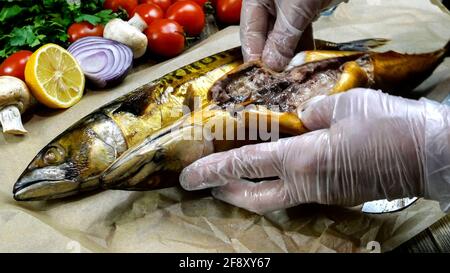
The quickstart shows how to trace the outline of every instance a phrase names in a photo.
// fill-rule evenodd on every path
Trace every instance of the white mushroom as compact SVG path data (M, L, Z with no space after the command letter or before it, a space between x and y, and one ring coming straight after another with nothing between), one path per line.
M0 122L3 128L3 133L22 135L27 133L22 124L21 118L21 114L27 110L30 106L32 104L33 98L26 85L23 81L15 77L7 76L0 76Z
M127 22L120 19L114 19L107 23L104 30L104 38L114 40L122 43L128 46L132 49L134 59L138 58L144 55L146 51L147 47L147 36L141 32L148 27L146 23L137 13Z

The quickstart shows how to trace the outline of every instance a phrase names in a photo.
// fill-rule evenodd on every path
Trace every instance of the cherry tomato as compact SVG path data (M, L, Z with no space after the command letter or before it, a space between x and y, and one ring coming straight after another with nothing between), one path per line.
M230 24L239 24L240 20L240 16L242 4L242 0L217 0L216 9L218 19L223 23Z
M72 43L81 38L91 36L97 36L101 37L103 36L104 26L102 25L97 25L95 26L87 22L81 22L79 23L74 23L68 28L69 42Z
M171 57L175 56L179 54L184 50L185 42L183 27L173 20L167 19L157 19L145 30L148 40L148 47L150 51L156 54L166 57Z
M182 25L186 33L190 36L198 36L202 31L205 25L205 15L202 7L195 2L190 0L182 0L174 3L167 11L166 17L175 21Z
M130 19L131 15L138 4L138 0L105 0L103 7L106 9L110 9L114 11L115 12L119 10L119 8L126 10L129 17Z
M139 14L141 18L145 21L147 25L149 25L156 19L160 19L164 18L164 13L162 9L158 6L154 4L141 4L136 7L136 8L133 13L133 17L135 13Z
M29 58L33 53L33 52L26 50L21 50L11 55L6 59L3 62L0 66L0 76L11 76L19 78L24 81L25 79L24 73L25 67L26 64Z
M202 7L204 6L207 1L208 3L208 0L191 0L195 2ZM179 1L186 1L184 0L176 0Z
M165 13L170 6L171 6L173 1L171 0L140 0L139 3L144 4L155 4L159 6Z

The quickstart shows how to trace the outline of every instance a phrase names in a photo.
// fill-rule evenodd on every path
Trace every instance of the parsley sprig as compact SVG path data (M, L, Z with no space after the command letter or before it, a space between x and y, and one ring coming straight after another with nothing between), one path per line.
M0 61L18 50L25 49L33 50L42 45L48 43L55 43L64 47L68 46L68 37L67 30L71 23L85 21L95 25L100 24L105 24L113 18L126 16L123 12L115 13L110 10L103 10L103 0L10 0L0 0Z

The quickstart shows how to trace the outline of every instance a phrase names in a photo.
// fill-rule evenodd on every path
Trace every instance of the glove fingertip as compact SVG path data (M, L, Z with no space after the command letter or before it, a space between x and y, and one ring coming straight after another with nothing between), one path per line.
M203 188L202 186L204 183L203 175L197 170L193 166L189 166L184 169L181 173L179 177L180 185L181 185L183 189L191 191L192 190L198 190Z
M316 130L320 129L327 128L331 125L333 116L334 104L330 101L335 99L333 96L319 96L305 103L304 107L298 111L298 115L300 119L306 127L310 130Z
M278 72L283 71L290 61L290 59L284 57L274 49L267 53L265 49L262 56L262 60L265 65L271 69Z
M243 52L243 58L244 62L257 61L261 59L261 55L259 54L251 54Z

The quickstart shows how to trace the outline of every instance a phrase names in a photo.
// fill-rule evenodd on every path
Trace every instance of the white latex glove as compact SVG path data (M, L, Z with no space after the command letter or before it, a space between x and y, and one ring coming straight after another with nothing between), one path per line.
M240 28L241 39L244 61L257 60L262 59L264 63L274 70L280 71L287 65L294 55L299 45L301 49L313 49L314 43L313 43L311 23L316 19L322 10L332 5L335 5L345 0L244 0L241 12L241 21Z
M450 108L424 99L417 101L388 95L379 91L356 89L348 92L328 97L311 105L300 115L307 128L315 131L299 136L280 140L276 142L254 145L208 156L187 167L180 176L180 184L187 190L195 190L213 188L212 193L215 198L260 214L305 203L316 203L349 206L359 205L366 201L418 196L440 201L443 210L448 210L450 201ZM274 180L255 183L243 178L268 178L278 177Z

